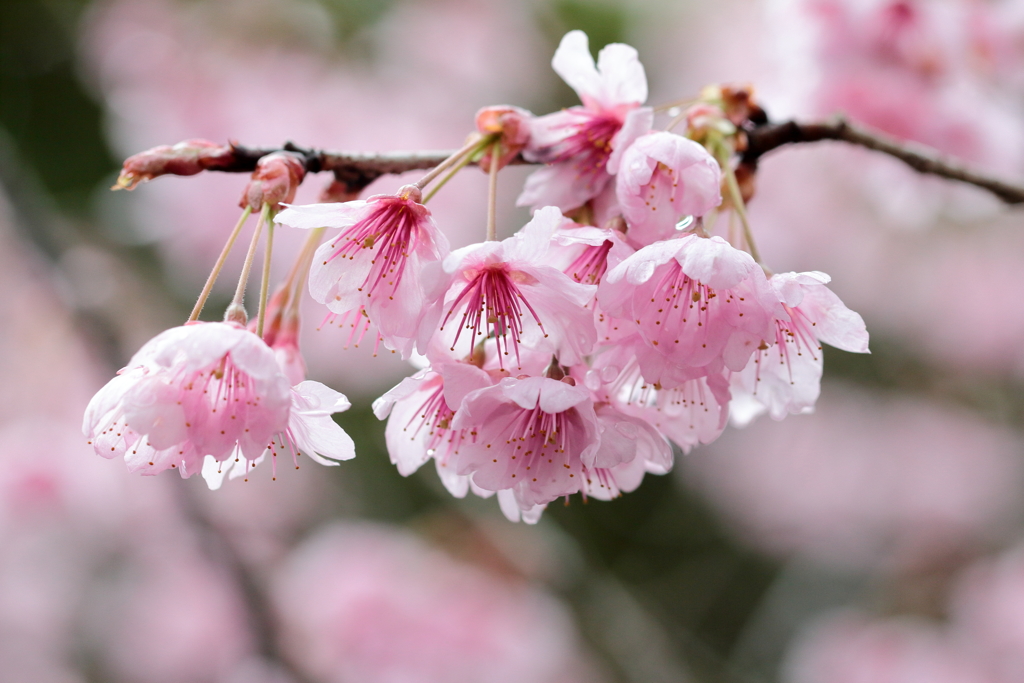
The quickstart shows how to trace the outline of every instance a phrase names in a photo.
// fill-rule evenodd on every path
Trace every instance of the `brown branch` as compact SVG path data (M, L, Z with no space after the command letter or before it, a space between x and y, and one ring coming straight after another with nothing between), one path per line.
M1013 205L1024 204L1024 184L1011 182L973 169L958 160L946 157L935 150L913 143L902 142L870 129L852 124L840 117L831 121L806 123L791 121L780 123L751 123L746 130L747 146L741 155L741 162L755 167L762 156L787 144L808 143L830 140L845 142L887 154L902 161L919 172L973 185L988 191L1007 204ZM433 168L450 156L452 151L384 152L380 153L341 152L303 148L289 142L280 148L250 148L235 143L189 161L182 171L164 163L161 171L148 177L166 173L188 175L205 170L228 172L252 172L260 159L275 152L288 151L300 156L308 173L330 171L351 191L359 191L381 176ZM530 163L518 156L510 163L523 164ZM141 177L121 186L130 187L146 177ZM214 143L200 142L216 148Z
M989 191L1004 202L1011 205L1024 204L1024 185L1007 181L970 168L960 161L946 157L931 148L920 145L898 141L879 132L855 125L841 118L829 122L801 123L793 121L763 124L747 131L748 146L742 155L742 161L755 165L764 154L788 144L817 142L828 140L841 141L887 154L900 160L919 172L970 184Z
M302 155L308 173L332 171L337 179L353 189L361 189L383 175L399 174L415 170L426 170L437 166L452 154L451 150L433 151L364 153L352 152L339 152L301 148L289 142L279 149L250 148L232 143L234 154L218 163L207 165L206 170L229 172L251 172L260 158L275 151L290 151ZM528 163L520 157L510 162L514 164Z

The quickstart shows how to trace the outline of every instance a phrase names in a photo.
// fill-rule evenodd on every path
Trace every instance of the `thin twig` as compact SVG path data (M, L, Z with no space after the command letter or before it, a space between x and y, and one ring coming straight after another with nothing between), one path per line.
M753 165L765 154L785 145L833 140L845 142L887 154L902 161L919 172L970 184L988 191L1009 205L1024 204L1024 184L1003 179L969 167L961 161L943 155L935 150L918 144L899 141L876 131L837 118L830 121L805 123L793 121L753 125L745 131L748 145L741 157L741 162ZM233 153L210 161L205 169L224 172L252 172L261 157L277 151L290 151L302 156L307 172L332 171L338 180L347 183L354 191L363 188L381 176L434 168L452 156L452 151L432 151L365 153L339 152L302 148L287 142L282 148L251 148L236 144L232 146ZM522 157L516 157L511 164L528 164Z
M913 143L899 141L884 134L849 122L840 117L828 122L800 123L793 121L782 123L767 123L747 131L748 145L742 156L742 162L754 164L766 153L788 144L817 142L828 140L842 141L886 154L899 159L920 173L928 174L977 186L990 192L1009 205L1024 204L1024 185L1008 181L971 168L962 162L944 155L931 148Z

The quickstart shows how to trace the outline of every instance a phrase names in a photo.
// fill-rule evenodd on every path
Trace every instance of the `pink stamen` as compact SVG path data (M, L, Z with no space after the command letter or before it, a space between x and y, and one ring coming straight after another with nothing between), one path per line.
M502 356L507 356L510 340L518 365L520 361L519 346L523 330L523 305L528 310L543 332L544 328L538 315L513 281L504 265L482 268L466 285L456 298L441 324L441 331L464 299L465 308L451 348L454 350L464 329L472 330L470 348L474 348L478 337L494 336L498 349L499 366L504 368Z
M588 245L580 255L563 271L577 282L596 285L600 283L602 278L607 270L607 257L613 244L610 240L606 240L600 245Z
M413 241L417 236L418 225L422 218L414 205L408 200L398 197L381 199L370 214L337 237L331 245L336 249L326 260L330 261L338 257L353 259L358 252L364 249L378 249L365 280L357 290L370 297L383 282L390 291L387 297L392 298L403 276Z
M622 126L622 121L616 116L609 114L595 114L588 112L578 112L580 123L566 123L565 127L573 127L577 130L558 144L555 157L553 161L557 163L571 162L575 167L581 179L603 170L611 153L611 142Z

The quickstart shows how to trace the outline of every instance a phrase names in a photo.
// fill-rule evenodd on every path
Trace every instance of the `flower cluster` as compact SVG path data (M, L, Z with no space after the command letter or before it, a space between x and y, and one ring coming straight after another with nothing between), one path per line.
M697 105L656 131L643 68L633 47L606 45L595 64L582 31L564 36L552 66L579 95L582 105L539 117L511 105L485 108L465 146L415 184L362 200L280 208L304 177L296 155L261 163L243 203L261 215L246 268L264 222L310 231L310 240L265 317L266 276L255 335L238 324L239 293L224 323L197 323L163 333L143 348L90 405L85 427L101 455L124 455L131 469L151 474L175 466L186 476L200 469L213 486L227 473L243 474L267 453L352 458L352 443L328 416L349 406L343 396L314 382L301 382L304 367L296 345L298 283L308 274L309 292L331 313L422 368L374 402L375 415L388 421L386 439L391 458L404 476L431 460L452 495L496 496L507 518L534 522L549 502L575 493L606 500L637 488L645 473L663 474L673 466L673 443L684 451L717 438L731 416L742 423L765 411L775 419L812 410L820 389L823 342L857 353L868 350L865 324L828 289L829 276L818 272L773 274L760 263L744 207L752 186L738 181L734 156L742 146L742 119L757 109L746 89L707 89ZM470 162L490 172L490 202L485 241L452 251L426 205L433 193ZM495 189L499 170L518 157L544 166L530 176L518 200L534 213L523 229L501 242L496 237ZM714 224L729 224L726 236L714 235Z

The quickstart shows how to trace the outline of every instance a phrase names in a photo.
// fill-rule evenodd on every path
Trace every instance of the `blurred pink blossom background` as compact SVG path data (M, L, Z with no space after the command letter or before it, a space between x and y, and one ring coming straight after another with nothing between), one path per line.
M79 433L82 408L112 369L78 322L83 310L121 317L117 334L128 353L182 316L101 248L76 243L55 267L25 241L6 198L0 194L0 312L0 537L0 668L3 680L50 683L211 681L553 681L658 680L644 665L702 680L701 670L661 654L674 631L647 585L684 580L646 577L629 590L608 588L635 569L603 558L604 547L545 518L536 531L508 530L492 509L467 507L472 520L363 521L380 491L359 488L357 476L302 469L271 482L268 470L213 494L171 475L140 479L93 455ZM669 485L703 502L735 546L779 567L809 566L824 577L856 575L863 588L854 597L803 616L770 675L791 683L1007 683L1024 679L1024 561L1021 554L1022 442L1013 399L1024 379L1021 216L974 189L918 175L891 159L829 142L777 151L761 162L750 217L766 260L774 270L823 270L845 302L865 317L877 357L897 360L866 378L839 351L825 350L825 384L817 413L775 422L766 417L684 457ZM326 5L309 1L104 0L90 3L78 31L80 72L104 107L109 144L118 156L191 138L276 146L284 142L355 151L456 148L462 143L480 106L508 102L544 113L570 101L550 72L547 4L457 0L390 3L376 22L359 27L347 53ZM621 4L651 81L651 104L688 99L709 82L751 82L770 117L813 119L839 113L901 139L931 146L1008 177L1024 177L1024 8L1013 0L788 0L664 3ZM213 173L155 182L99 200L100 216L127 212L136 231L117 239L154 246L174 298L191 301L235 220L245 178ZM387 351L372 359L372 343L342 351L348 334L325 324L307 304L301 338L311 375L366 403L408 374L412 368ZM471 169L455 179L430 207L456 248L479 239L484 228L486 177ZM500 187L499 233L511 234L528 216L512 206L526 173L514 168ZM615 642L600 641L586 602L606 605L623 626ZM305 236L281 229L279 277ZM263 590L259 612L284 634L279 642L260 632L251 594ZM306 179L296 202L314 202L327 176ZM364 194L392 191L409 178L385 177ZM216 292L226 300L232 284L226 277ZM599 601L583 588L604 585ZM579 3L584 14L608 3ZM911 583L927 595L909 600Z

